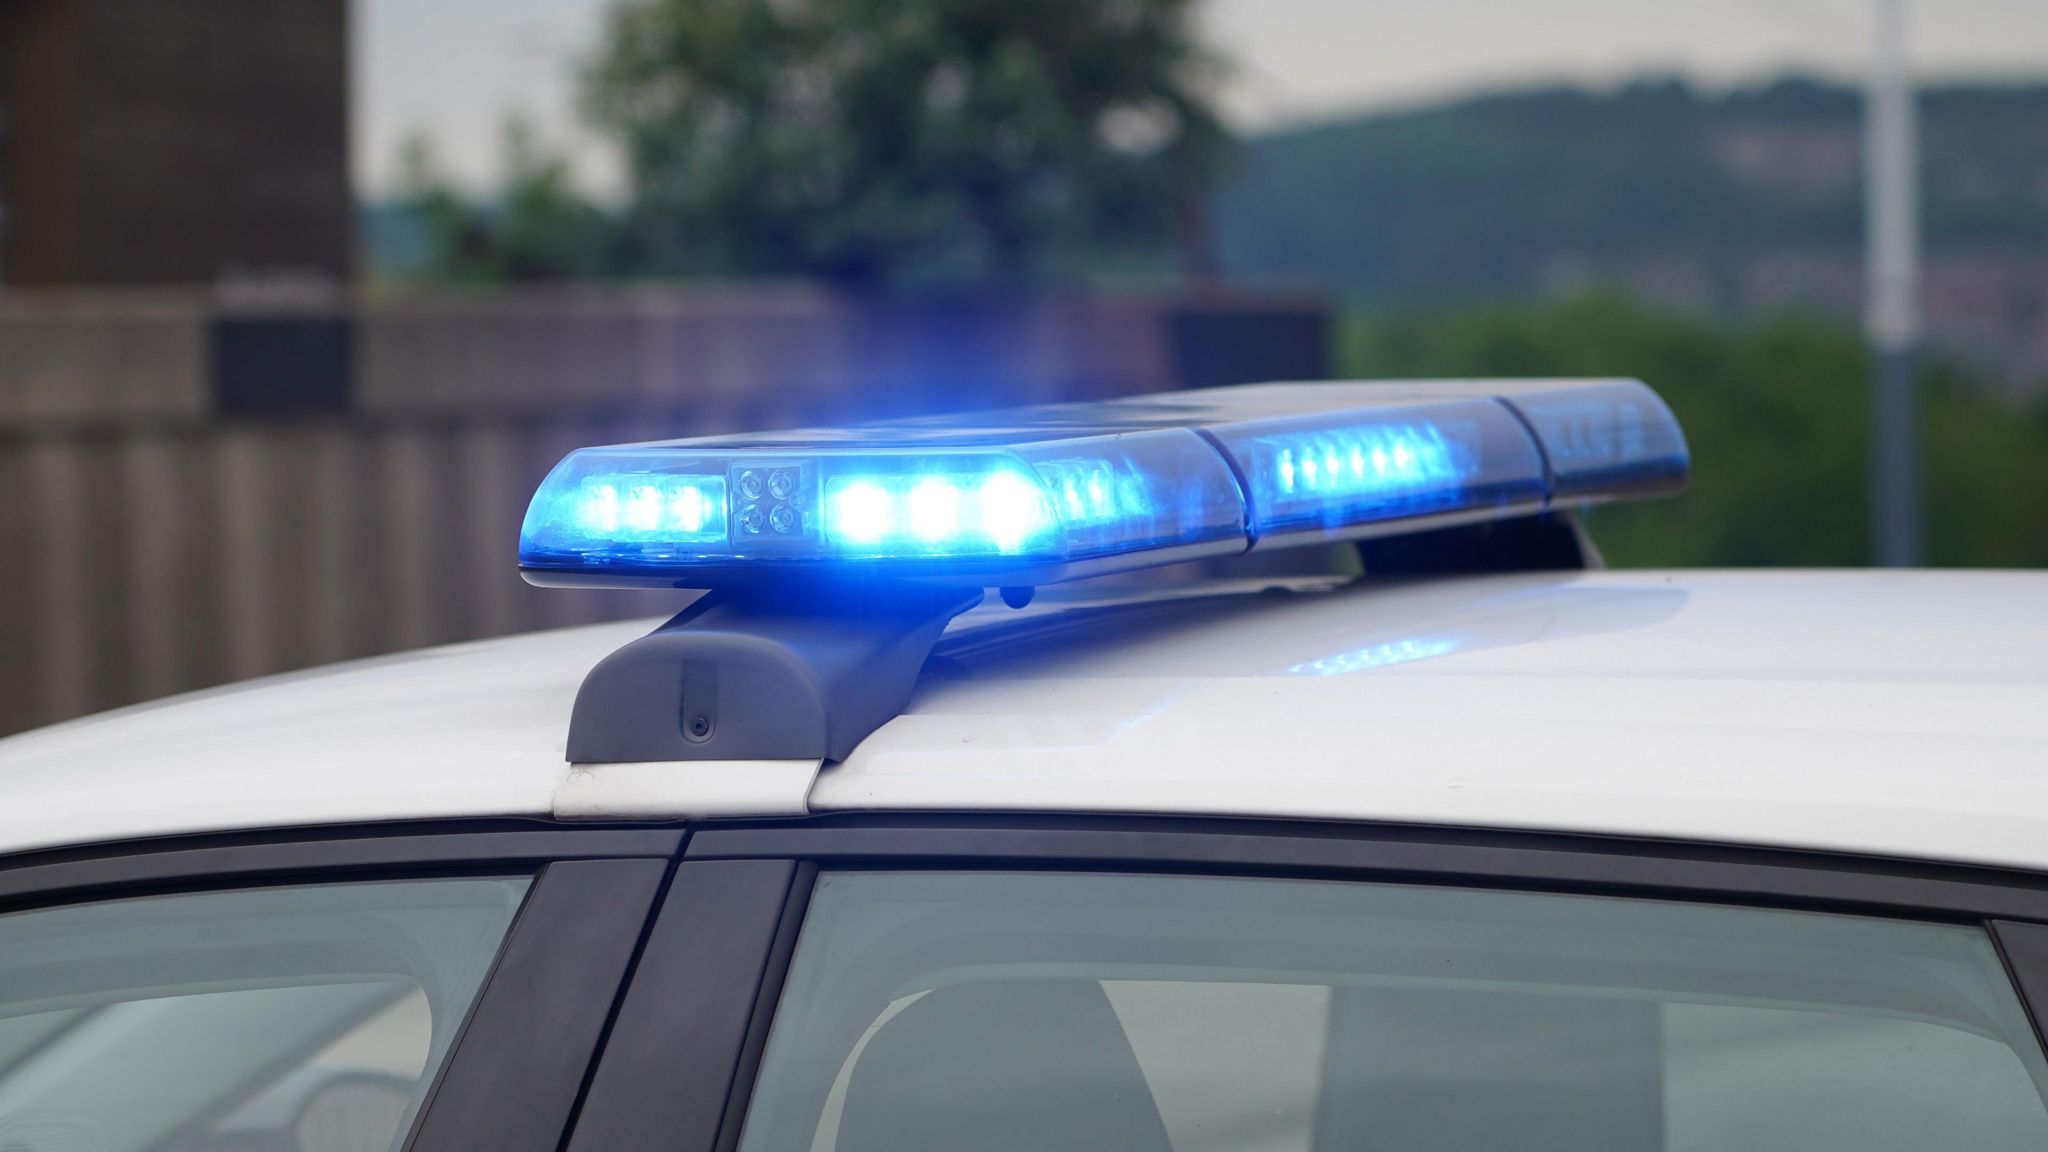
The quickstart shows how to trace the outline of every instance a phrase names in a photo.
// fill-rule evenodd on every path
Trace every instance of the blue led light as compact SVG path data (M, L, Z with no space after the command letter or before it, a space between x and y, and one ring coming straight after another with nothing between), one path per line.
M551 526L555 534L567 538L605 538L620 546L664 556L679 554L695 546L723 544L727 536L726 480L721 476L699 476L606 470L579 476L574 484L541 491L528 515L529 532L539 522Z
M1276 453L1273 464L1278 493L1283 497L1309 495L1326 504L1334 498L1370 494L1390 495L1442 486L1461 480L1461 471L1450 444L1436 427L1424 424L1334 430L1328 433L1274 438Z
M1248 485L1254 531L1260 538L1307 531L1346 532L1368 525L1466 508L1540 507L1545 497L1542 459L1514 416L1496 402L1456 400L1417 411L1413 405L1370 411L1264 421L1216 428L1212 432L1238 465Z
M857 473L834 476L826 481L823 536L834 554L851 556L938 555L969 553L1015 556L1045 548L1056 524L1044 489L1019 467L1008 467L980 472L925 471L888 475Z
M827 498L828 536L855 547L877 544L891 534L897 523L897 497L872 479L863 478L847 481Z
M1059 513L1066 522L1076 524L1105 523L1124 513L1143 513L1144 495L1130 478L1118 479L1107 460L1069 459L1042 462L1037 469L1052 489Z
M1542 511L1557 502L1656 494L1682 488L1688 465L1682 433L1655 394L1634 381L1446 381L1247 386L1014 411L953 420L582 449L561 462L536 492L520 536L520 563L534 582L713 586L771 569L850 569L973 585L1042 583L1180 560Z

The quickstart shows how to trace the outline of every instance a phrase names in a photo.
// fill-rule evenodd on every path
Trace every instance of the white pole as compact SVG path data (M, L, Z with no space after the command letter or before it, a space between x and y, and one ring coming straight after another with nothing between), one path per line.
M1874 34L1865 105L1866 291L1865 329L1872 357L1872 521L1876 561L1884 566L1910 566L1920 561L1919 452L1914 375L1922 328L1918 300L1919 242L1915 108L1907 60L1905 0L1873 0Z

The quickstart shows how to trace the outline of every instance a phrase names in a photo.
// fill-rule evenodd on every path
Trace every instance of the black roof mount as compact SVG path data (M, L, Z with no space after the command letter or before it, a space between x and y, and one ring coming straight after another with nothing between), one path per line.
M607 656L584 679L573 708L566 752L573 763L781 759L843 759L863 738L903 710L929 653L951 619L982 601L982 589L963 590L904 583L791 584L765 582L710 591L658 628Z
M1365 573L1376 576L1413 576L1602 569L1606 563L1576 515L1561 509L1534 515L1457 525L1420 532L1372 537L1356 542Z

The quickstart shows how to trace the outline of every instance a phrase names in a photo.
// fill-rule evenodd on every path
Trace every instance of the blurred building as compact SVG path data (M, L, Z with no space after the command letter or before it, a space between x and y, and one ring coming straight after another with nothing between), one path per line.
M13 285L195 283L242 277L344 280L352 268L354 209L348 174L348 0L0 0L0 259L0 282Z

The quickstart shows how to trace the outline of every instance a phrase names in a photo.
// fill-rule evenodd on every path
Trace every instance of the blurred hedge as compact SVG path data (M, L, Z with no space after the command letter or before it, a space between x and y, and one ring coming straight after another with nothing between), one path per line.
M1656 311L1615 295L1592 294L1561 302L1489 305L1432 312L1354 311L1345 319L1335 362L1342 375L1358 377L1505 375L1620 375L1645 379L1672 405L1686 429L1693 455L1694 486L1677 500L1595 509L1587 522L1610 561L1617 565L1858 565L1868 559L1866 355L1861 340L1851 327L1793 315L1734 325ZM1926 561L1932 565L2048 567L2048 399L2022 405L2003 399L1953 365L1936 362L1923 373Z

